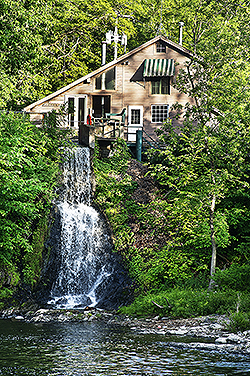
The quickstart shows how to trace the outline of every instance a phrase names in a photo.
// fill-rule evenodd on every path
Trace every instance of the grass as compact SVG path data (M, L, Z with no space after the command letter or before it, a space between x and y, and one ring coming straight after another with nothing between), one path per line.
M156 315L163 316L180 317L184 318L214 314L232 314L237 311L238 303L238 292L233 290L222 291L209 291L205 289L199 289L195 290L189 289L174 288L174 289L157 292L153 291L146 294L139 295L130 306L120 308L119 312L122 314L132 315L140 317L146 317ZM245 294L241 293L241 306L245 312L250 311L250 301L249 294ZM157 306L158 304L161 308Z

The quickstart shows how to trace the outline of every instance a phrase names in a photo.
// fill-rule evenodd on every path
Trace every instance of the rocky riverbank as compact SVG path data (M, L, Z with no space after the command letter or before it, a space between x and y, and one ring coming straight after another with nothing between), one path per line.
M142 319L128 317L119 315L114 312L110 312L100 309L78 310L34 309L27 310L11 308L0 312L0 319L5 319L21 321L29 323L72 322L81 322L102 321L108 324L114 324L128 327L138 334L150 334L161 335L167 338L169 346L191 349L246 354L250 354L250 330L244 332L234 333L230 333L227 328L229 323L229 318L225 316L214 315L203 317L184 319L173 319L169 317L158 317Z

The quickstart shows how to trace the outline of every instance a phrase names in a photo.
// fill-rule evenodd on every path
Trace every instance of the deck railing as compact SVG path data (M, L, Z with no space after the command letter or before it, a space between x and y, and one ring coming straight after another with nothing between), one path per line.
M125 136L125 130L128 128L124 125L126 124L120 120L122 119L99 118L92 118L92 122L91 126L95 127L95 131L96 137L109 138L115 138L119 137L124 138Z
M125 111L123 111L119 114L106 114L106 116L97 118L93 117L92 116L90 124L85 123L87 122L74 121L74 126L69 125L67 118L60 117L61 128L69 128L78 133L79 143L80 143L94 147L95 138L100 139L105 139L114 140L118 137L122 138L131 145L136 144L136 130L142 130L142 148L148 147L156 149L165 147L149 135L142 127L135 125L129 125L125 124ZM42 114L40 113L27 113L27 115L31 116L31 121L38 126L43 125L47 118L47 113ZM133 139L133 141L129 140Z

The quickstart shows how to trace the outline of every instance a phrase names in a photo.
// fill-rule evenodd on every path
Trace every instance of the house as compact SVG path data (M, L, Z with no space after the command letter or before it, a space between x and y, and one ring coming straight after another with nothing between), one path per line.
M105 118L109 114L119 114L123 111L125 118L125 124L127 128L127 140L134 142L136 129L143 129L149 137L156 138L155 130L160 127L167 117L173 116L170 110L171 105L177 102L184 104L192 99L172 87L179 70L184 67L184 63L191 57L191 53L187 49L163 36L156 37L118 58L102 66L96 70L38 101L27 106L24 110L29 113L33 121L41 121L45 113L58 108L64 103L68 103L68 108L74 109L69 113L67 120L67 126L77 129L79 124L90 122L94 123L95 119Z

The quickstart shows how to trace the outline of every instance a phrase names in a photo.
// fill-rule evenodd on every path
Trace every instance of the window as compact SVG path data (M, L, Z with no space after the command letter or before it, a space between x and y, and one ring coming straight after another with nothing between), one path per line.
M69 99L68 97L68 121L70 126L74 126L74 115L75 109L75 105L74 101L75 103L74 97L70 97Z
M78 105L78 120L79 124L84 124L85 118L85 104L86 98L79 98Z
M159 41L156 45L156 52L159 53L166 53L166 45L160 42Z
M131 109L131 124L139 124L141 123L140 114L140 109Z
M165 77L163 78L158 79L160 78L153 80L152 78L151 85L151 94L170 94L170 77Z
M93 95L92 98L92 108L93 112L92 115L96 118L98 118L105 117L105 113L110 113L110 100L111 96L109 95L104 95L106 96L100 95Z
M169 105L167 104L160 104L156 105L152 105L151 107L152 119L152 123L163 123L168 118L169 114Z
M77 127L79 124L83 124L86 120L86 102L87 96L85 95L76 95L70 96L66 95L65 98L65 102L67 105L67 112L68 124L73 127Z
M115 90L115 67L111 69L97 77L96 76L95 83L95 89L98 90Z

